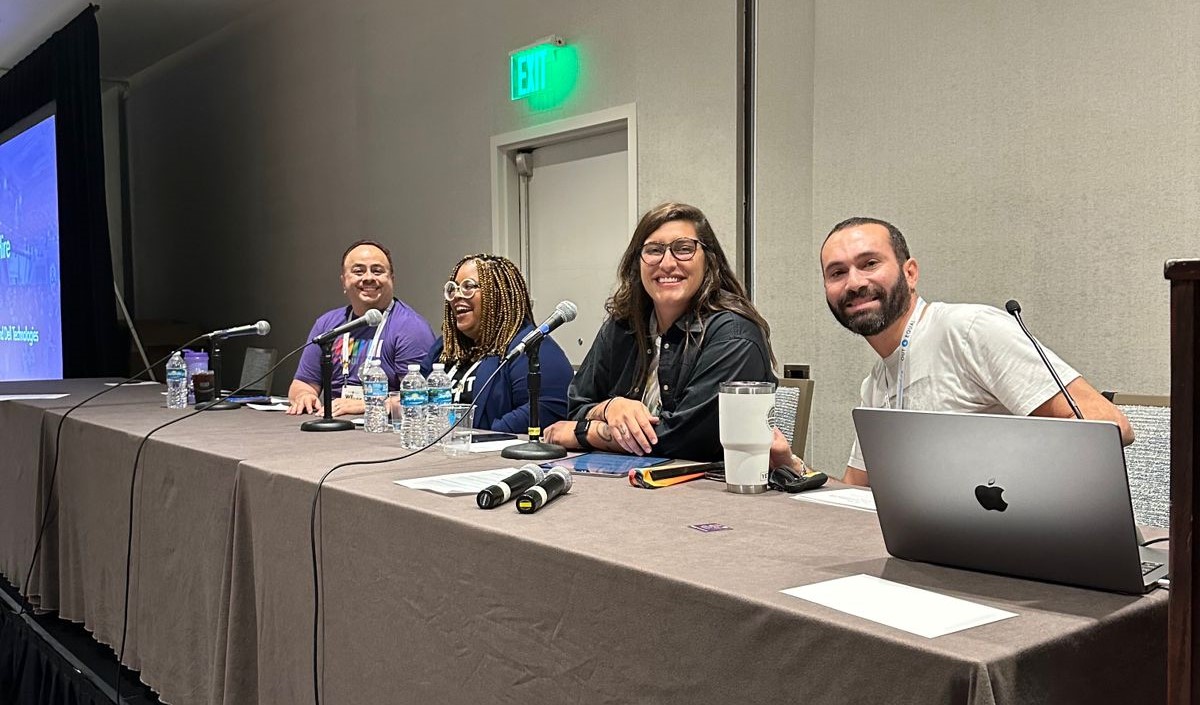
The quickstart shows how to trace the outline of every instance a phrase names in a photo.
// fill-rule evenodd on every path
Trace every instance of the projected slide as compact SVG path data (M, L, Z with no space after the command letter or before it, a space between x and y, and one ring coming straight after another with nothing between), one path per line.
M39 122L0 145L0 380L61 379L63 374L57 180L54 120L52 116Z

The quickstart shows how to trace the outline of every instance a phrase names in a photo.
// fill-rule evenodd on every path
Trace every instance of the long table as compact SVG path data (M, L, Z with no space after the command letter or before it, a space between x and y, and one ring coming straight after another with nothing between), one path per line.
M431 451L398 463L344 469L323 490L320 516L324 614L320 671L324 703L965 703L1159 703L1165 699L1166 595L1124 596L902 561L887 556L874 514L795 501L779 493L741 497L707 480L655 491L635 489L619 478L577 476L573 491L534 515L518 515L511 506L482 512L470 497L449 497L398 487L393 480L512 464L493 453L453 459ZM145 446L135 496L133 569L126 662L169 703L312 703L309 508L318 477L339 461L384 459L402 453L394 436L301 433L295 417L242 410L205 413L159 432ZM100 641L115 645L119 639L129 490L134 451L142 434L181 413L165 409L160 387L119 389L72 414L64 426L54 514L29 596L37 606L85 624ZM97 380L0 384L0 394L60 389L72 395L57 401L0 402L0 569L13 583L23 581L47 484L56 424L67 406L100 387ZM919 637L785 595L781 589L862 573L1017 612L1018 617L933 639ZM701 523L724 523L728 530L704 534L689 527Z

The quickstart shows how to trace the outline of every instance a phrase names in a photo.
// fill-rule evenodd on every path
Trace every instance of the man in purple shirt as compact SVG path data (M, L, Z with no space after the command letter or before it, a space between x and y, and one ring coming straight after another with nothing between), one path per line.
M341 283L350 305L329 311L317 319L309 335L311 339L364 314L371 308L380 309L386 319L379 327L364 327L335 339L332 350L333 369L332 382L333 406L331 415L356 415L365 412L360 375L369 357L378 357L388 377L390 389L398 389L409 364L421 362L435 341L429 323L410 307L393 296L393 268L390 253L382 244L368 240L361 240L352 244L343 255ZM322 412L320 398L320 349L309 345L302 354L295 377L289 389L289 414L317 413Z

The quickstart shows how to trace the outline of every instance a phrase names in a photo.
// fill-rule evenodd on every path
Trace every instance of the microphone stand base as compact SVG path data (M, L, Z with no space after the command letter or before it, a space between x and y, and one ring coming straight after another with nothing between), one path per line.
M345 431L354 429L354 425L351 421L343 419L325 419L324 418L310 420L303 422L300 427L302 431L317 432L322 432Z
M504 447L501 452L502 457L510 459L531 460L550 460L559 459L567 456L567 451L563 446L536 441Z
M213 401L207 402L200 402L195 405L195 410L210 411L229 410L243 408L240 403L231 402L226 400L218 402Z

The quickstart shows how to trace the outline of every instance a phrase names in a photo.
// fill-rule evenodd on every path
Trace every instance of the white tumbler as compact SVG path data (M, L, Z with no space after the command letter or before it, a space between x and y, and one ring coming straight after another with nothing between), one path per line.
M727 491L745 494L766 492L770 449L773 438L771 417L775 401L775 384L770 382L735 382L722 383L719 387L719 420L720 440L724 449L724 460Z

